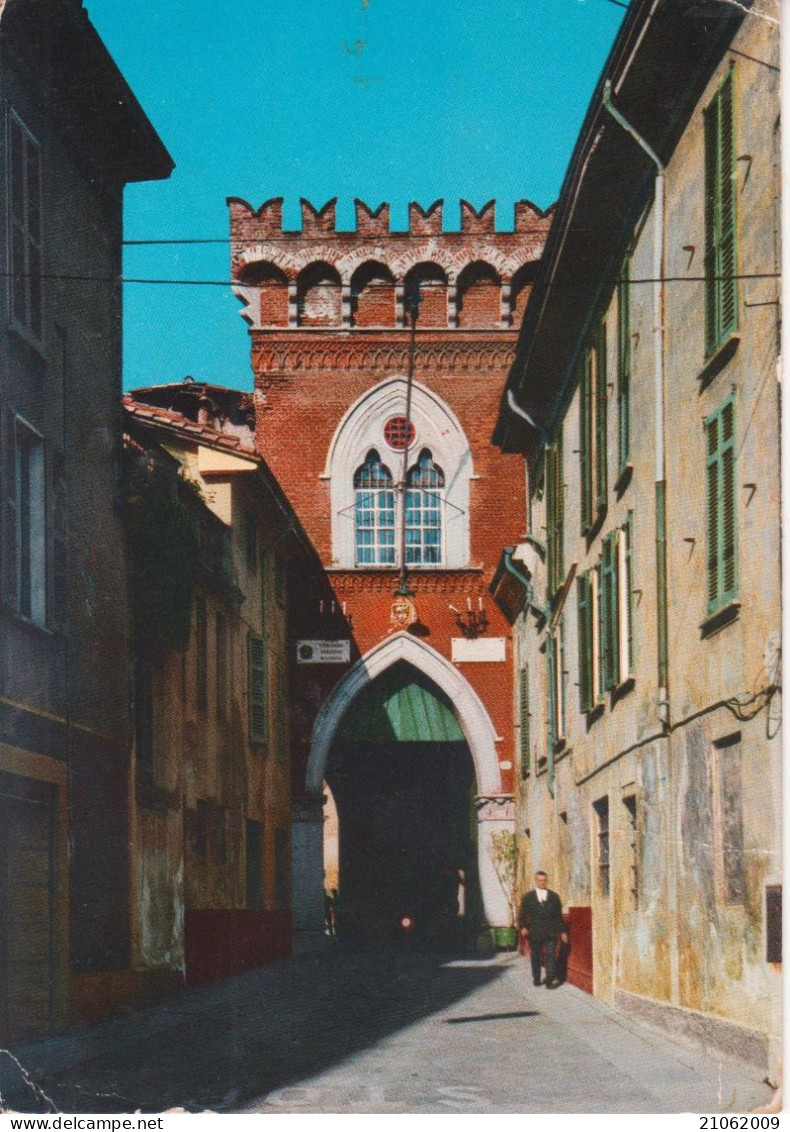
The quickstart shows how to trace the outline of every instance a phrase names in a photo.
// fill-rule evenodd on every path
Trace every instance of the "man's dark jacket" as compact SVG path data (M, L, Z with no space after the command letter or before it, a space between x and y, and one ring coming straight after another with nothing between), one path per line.
M519 927L526 928L534 941L544 941L556 938L567 929L562 917L562 908L560 898L554 891L546 890L546 902L540 902L534 888L522 898L519 916Z

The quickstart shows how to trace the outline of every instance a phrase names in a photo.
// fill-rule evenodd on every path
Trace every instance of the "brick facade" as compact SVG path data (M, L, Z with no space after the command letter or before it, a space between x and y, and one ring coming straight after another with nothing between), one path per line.
M458 666L484 704L496 732L501 794L513 794L513 731L511 627L487 589L504 545L518 542L524 530L522 459L501 453L490 445L505 376L513 359L518 327L551 220L527 201L517 203L514 232L495 232L493 201L478 211L462 201L462 231L443 232L441 200L427 209L409 205L409 232L389 232L389 205L374 210L356 201L357 231L336 232L334 200L319 210L303 200L301 232L282 232L282 201L274 198L255 210L244 201L229 199L234 290L246 305L242 313L250 328L258 445L329 570L337 604L334 613L305 593L292 628L294 638L352 637L352 663L389 638L393 631L392 604L399 577L396 566L348 568L336 546L343 519L333 512L330 457L334 440L354 403L387 380L402 379L404 404L392 411L403 414L410 359L408 296L418 282L421 297L414 341L413 382L455 415L465 446L462 475L472 466L468 494L468 550L450 569L438 565L408 571L418 621L410 630L449 660L453 639L462 636L453 610L482 609L489 623L481 635L506 639L506 662L465 663ZM293 793L303 793L315 714L346 672L341 666L294 665L295 726L292 737ZM380 430L380 446L396 481L401 475L401 454L388 450ZM353 505L345 520L354 527Z

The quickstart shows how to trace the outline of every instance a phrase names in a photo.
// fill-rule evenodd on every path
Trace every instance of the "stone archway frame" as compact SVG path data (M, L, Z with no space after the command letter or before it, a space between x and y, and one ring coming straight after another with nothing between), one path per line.
M448 697L454 708L473 760L479 796L500 796L501 782L495 730L483 702L464 676L438 650L405 632L398 632L373 648L352 667L331 693L315 720L306 779L306 790L309 795L320 794L326 774L327 763L332 743L340 725L357 695L397 661L405 661L432 681Z
M403 413L406 401L407 377L396 375L376 384L360 396L349 408L338 425L328 450L325 468L321 478L329 481L333 556L335 564L342 567L355 568L355 554L353 512L354 499L353 476L372 447L378 451L384 463L390 465L397 476L402 455L389 449L383 439L383 425L389 417ZM411 417L416 433L410 452L416 458L421 448L427 447L445 474L444 497L447 503L444 542L445 559L440 569L468 566L469 559L469 482L475 478L470 445L460 421L443 399L425 385L415 381L412 385Z

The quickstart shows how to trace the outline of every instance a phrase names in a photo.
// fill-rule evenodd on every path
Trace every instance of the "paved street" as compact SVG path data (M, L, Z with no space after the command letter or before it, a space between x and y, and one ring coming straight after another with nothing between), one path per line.
M744 1112L771 1099L769 1086L626 1020L574 987L532 988L526 961L512 954L488 960L444 960L438 956L356 953L340 948L320 955L291 959L186 995L152 1011L96 1026L66 1037L18 1045L0 1059L0 1089L5 1107L34 1111L94 1112L161 1111L175 1106L231 1112L425 1113L616 1112Z

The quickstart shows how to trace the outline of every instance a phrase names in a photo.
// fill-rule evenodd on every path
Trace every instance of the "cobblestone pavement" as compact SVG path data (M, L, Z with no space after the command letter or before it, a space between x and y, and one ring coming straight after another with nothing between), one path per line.
M680 1045L622 1016L573 987L532 988L527 962L513 954L486 960L447 960L438 956L355 952L340 947L319 955L298 957L189 993L158 1008L60 1037L17 1045L0 1055L0 1090L5 1108L41 1112L159 1112L178 1105L192 1111L311 1113L586 1113L745 1112L770 1100L771 1089L753 1076Z

